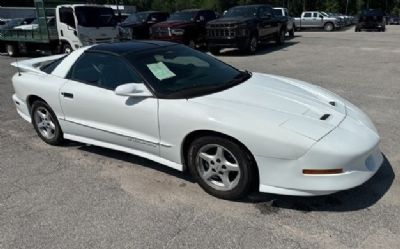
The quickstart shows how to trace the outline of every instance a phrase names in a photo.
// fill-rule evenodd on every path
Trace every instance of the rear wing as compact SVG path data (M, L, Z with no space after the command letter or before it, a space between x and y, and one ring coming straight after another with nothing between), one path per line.
M65 56L64 54L60 54L62 55L58 55L43 57L31 59L21 61L17 61L10 64L15 67L20 71L23 72L31 72L43 74L47 74L41 70L41 67Z

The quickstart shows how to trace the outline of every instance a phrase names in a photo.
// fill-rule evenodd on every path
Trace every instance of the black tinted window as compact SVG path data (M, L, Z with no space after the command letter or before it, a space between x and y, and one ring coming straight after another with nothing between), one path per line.
M70 79L98 86L104 88L108 89L113 90L120 85L128 83L137 83L142 82L141 78L137 75L133 69L123 60L115 56L98 53L85 53L76 63L73 68Z
M61 58L60 58L45 65L43 65L40 69L44 72L49 73L47 74L51 74L58 65L62 62L65 57L65 56Z
M59 9L60 21L61 22L69 26L74 28L76 27L75 22L75 21L72 8L67 8L63 7Z
M304 16L306 18L310 18L312 16L311 13L305 13Z
M270 17L271 15L272 9L267 7L263 7L259 9L259 15L261 18Z

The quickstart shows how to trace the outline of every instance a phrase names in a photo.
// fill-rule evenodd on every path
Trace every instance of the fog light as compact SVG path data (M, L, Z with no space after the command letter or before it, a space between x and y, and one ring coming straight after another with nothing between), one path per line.
M340 169L303 169L303 174L312 175L318 175L335 174L340 174L344 172L342 168Z

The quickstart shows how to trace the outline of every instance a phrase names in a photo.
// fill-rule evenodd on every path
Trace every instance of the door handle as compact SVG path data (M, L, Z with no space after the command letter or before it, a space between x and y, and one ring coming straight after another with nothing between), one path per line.
M65 98L69 98L73 99L73 94L72 93L62 92L61 95Z

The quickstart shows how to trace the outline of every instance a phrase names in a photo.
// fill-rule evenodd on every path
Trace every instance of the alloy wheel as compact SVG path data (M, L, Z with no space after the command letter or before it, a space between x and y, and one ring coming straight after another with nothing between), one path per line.
M34 121L38 129L38 130L43 137L47 139L53 139L56 135L56 126L53 119L52 119L51 115L47 109L43 107L38 107L35 112L34 115Z
M198 153L196 157L196 167L199 175L206 183L206 184L215 189L221 191L228 191L234 189L238 184L241 176L241 172L238 161L235 157L232 152L220 145L214 144L207 144L199 149Z

